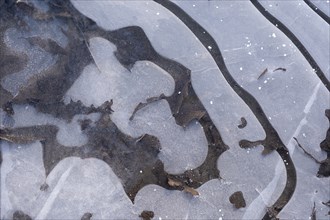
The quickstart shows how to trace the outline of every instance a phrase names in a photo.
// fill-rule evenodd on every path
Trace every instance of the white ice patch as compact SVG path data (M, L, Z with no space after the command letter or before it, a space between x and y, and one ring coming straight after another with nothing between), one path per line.
M133 205L127 196L118 178L107 164L100 160L96 159L83 159L72 157L61 160L46 179L43 166L42 155L42 148L39 142L21 146L4 142L0 143L4 160L1 166L1 219L11 219L13 211L20 210L32 217L34 219L80 219L85 212L92 212L95 219L112 219L110 218L122 219L127 218L132 219L137 216L130 211ZM45 191L40 191L40 186L46 182L50 187Z
M94 159L66 158L59 163L48 178L50 187L47 200L38 214L46 219L80 219L85 212L93 213L93 218L98 219L131 219L137 216L130 211L133 205L127 196L118 178L107 164L100 160Z
M21 210L27 214L34 216L37 211L45 200L45 197L39 187L45 182L45 175L42 160L42 155L41 144L38 142L22 146L1 141L0 146L2 151L3 161L1 168L1 219L7 219L12 218L12 211Z

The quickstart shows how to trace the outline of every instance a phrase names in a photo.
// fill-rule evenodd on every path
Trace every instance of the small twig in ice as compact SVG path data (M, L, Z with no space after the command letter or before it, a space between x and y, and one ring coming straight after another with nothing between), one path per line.
M285 72L286 70L286 68L278 67L280 68L276 68L276 69L272 71L274 72L280 70Z
M293 137L293 138L297 143L298 145L304 152L306 154L316 162L316 163L321 164L321 162L316 159L313 155L306 151L298 141L297 138Z
M266 73L268 70L268 68L267 68L259 75L258 80L265 74L266 74Z
M140 142L145 136L147 134L144 134L140 136L135 142L136 143Z
M316 220L316 214L315 201L312 209L312 212L310 218L312 220Z
M193 196L199 196L199 192L195 189L191 187L185 186L184 187L183 191L189 193Z
M330 200L327 202L322 202L322 204L327 206L330 207Z

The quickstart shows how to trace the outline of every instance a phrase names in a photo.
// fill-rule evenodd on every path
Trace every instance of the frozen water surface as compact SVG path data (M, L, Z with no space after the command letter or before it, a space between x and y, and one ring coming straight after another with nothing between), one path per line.
M329 157L330 151L329 122L324 112L329 108L329 16L329 1L167 1L34 1L0 2L0 72L1 86L0 90L1 204L0 219L11 219L20 211L34 219L79 219L91 213L91 219L266 219L268 215L282 219L329 219L329 207L325 204L330 200ZM239 190L243 193L244 205L237 207L231 196ZM313 159L299 147L295 137L304 149ZM148 217L145 211L153 211Z
M312 0L311 2L315 5L318 10L320 10L328 16L330 16L330 7L329 9L330 1L328 0Z
M328 79L330 79L330 68L329 61L330 57L329 46L319 47L315 46L315 43L319 44L326 45L329 40L329 23L327 23L302 1L290 1L286 2L280 1L259 1L267 10L292 31L292 32L303 44L307 50L313 57L320 67L325 74ZM325 12L330 9L328 4L328 8ZM319 25L315 25L316 22Z

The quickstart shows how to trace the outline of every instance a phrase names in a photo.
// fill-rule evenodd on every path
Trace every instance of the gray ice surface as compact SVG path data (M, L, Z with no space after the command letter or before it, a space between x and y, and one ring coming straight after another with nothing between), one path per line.
M329 28L329 24L325 21L308 6L305 2L301 0L289 1L273 1L263 0L259 2L265 7L265 9L269 12L290 29L290 30L299 40L303 44L307 50L318 64L328 80L330 80L330 66L329 62L330 58L330 52L329 41L330 35ZM327 2L328 6L328 11L330 6Z
M240 139L259 140L265 139L265 132L249 108L228 84L209 53L187 27L174 15L153 1L71 1L80 12L94 20L101 27L111 30L133 25L142 27L154 47L159 54L179 62L191 70L193 87L230 149L219 157L218 166L222 179L209 181L197 189L200 195L195 197L180 191L170 191L155 185L149 185L140 190L133 204L126 195L120 180L105 162L95 159L66 158L58 164L46 179L43 166L41 143L37 142L24 146L1 142L3 161L1 167L1 218L10 218L13 211L18 209L37 219L79 219L86 212L92 212L95 219L109 219L114 218L137 219L142 210L152 210L155 214L154 219L259 219L266 213L266 208L274 203L284 188L286 177L283 162L276 153L265 156L261 156L262 146L251 149L242 149L237 145ZM322 219L329 210L320 203L329 200L329 178L316 178L318 165L303 154L292 138L296 137L319 160L325 159L325 153L320 150L319 143L324 139L328 124L323 111L329 107L329 94L306 60L290 40L259 13L249 1L176 1L176 3L205 28L217 42L230 72L237 82L257 99L272 124L289 150L297 169L298 183L294 196L280 214L280 219L308 219L314 201L317 209L317 217ZM104 38L91 38L88 43L95 62L87 65L64 97L66 102L80 100L87 106L93 104L97 106L110 99L114 101L112 119L121 131L134 137L149 133L159 138L162 148L159 156L165 166L166 171L174 174L197 167L204 161L207 151L207 142L200 124L194 122L184 129L176 124L166 101L158 101L140 110L131 122L129 118L138 103L161 94L171 95L174 90L174 81L167 72L148 61L137 62L130 72L119 64L113 53L117 48ZM303 1L271 2L263 1L264 6L290 28L301 40L329 78L329 50L321 45L329 45L329 29ZM56 139L65 146L80 146L88 141L77 124L79 119L88 118L95 122L100 115L94 114L86 116L76 115L70 123L38 112L30 106L16 105L14 117L8 117L0 110L1 127L17 127L52 124L60 128ZM14 94L31 78L55 62L55 57L19 38L25 34L10 28L7 33L7 45L11 50L33 54L30 65L20 72L8 76L0 83ZM227 200L234 191L242 191L248 207L237 210ZM52 38L63 47L67 42L58 29L50 36L35 31L44 38ZM237 127L242 116L249 122L243 130ZM39 189L45 181L50 187L46 193ZM268 71L260 80L256 79L266 67ZM287 68L286 72L272 71L279 67ZM295 13L286 12L286 7L290 7ZM18 45L12 44L17 37ZM6 80L14 80L13 84Z
M330 1L328 0L311 0L312 3L319 9L328 16L330 17Z

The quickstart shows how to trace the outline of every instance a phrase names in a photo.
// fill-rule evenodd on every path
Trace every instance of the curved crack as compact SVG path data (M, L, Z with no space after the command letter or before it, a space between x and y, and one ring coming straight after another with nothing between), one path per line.
M246 140L240 141L240 147L255 146L258 144L262 144L265 148L263 152L266 154L274 150L280 155L283 161L286 161L286 166L287 178L286 185L282 193L278 199L269 209L265 215L264 219L274 218L283 208L287 204L294 192L297 180L295 167L289 153L287 148L283 143L278 134L268 120L260 105L254 97L242 88L239 85L230 74L226 66L217 44L211 35L200 25L183 10L175 4L167 0L153 0L157 3L166 8L178 17L195 35L212 56L217 65L221 71L226 80L233 89L249 107L252 111L265 131L266 135L265 140L254 142L250 142ZM330 89L330 86L326 88Z

